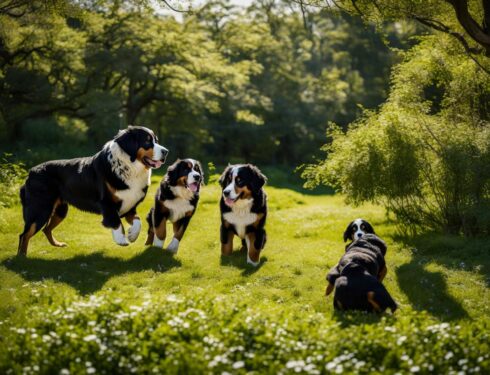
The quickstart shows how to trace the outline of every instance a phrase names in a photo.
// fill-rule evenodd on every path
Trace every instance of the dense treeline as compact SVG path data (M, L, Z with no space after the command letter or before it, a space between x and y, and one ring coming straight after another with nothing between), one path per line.
M226 1L209 2L197 12L185 15L182 22L158 14L137 2L109 1L86 2L52 1L58 12L42 6L43 1L24 2L18 10L0 11L0 143L29 164L54 157L68 157L94 151L126 124L142 124L152 128L172 151L173 157L189 155L217 163L251 160L257 163L297 165L310 160L323 142L327 121L333 121L345 127L360 114L362 107L375 108L387 95L388 79L394 56L373 29L350 16L319 11L300 12L288 3L260 1L245 10L236 9ZM386 37L397 47L403 33L399 27L386 27Z

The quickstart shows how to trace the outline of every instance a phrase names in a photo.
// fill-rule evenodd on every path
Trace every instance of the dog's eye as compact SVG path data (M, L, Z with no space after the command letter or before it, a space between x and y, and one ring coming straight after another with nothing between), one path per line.
M244 185L244 181L241 178L237 177L236 176L235 183L240 187L242 187Z
M151 143L151 136L147 136L146 141L147 143Z

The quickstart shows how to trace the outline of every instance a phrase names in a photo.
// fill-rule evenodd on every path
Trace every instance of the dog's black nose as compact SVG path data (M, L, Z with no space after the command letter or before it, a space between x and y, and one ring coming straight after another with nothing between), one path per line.
M362 237L363 234L362 233L358 233L357 235L358 237Z
M165 158L168 156L169 152L167 149L163 148L162 151L162 157Z
M201 178L202 177L198 174L194 174L193 176L195 180L200 180Z
M223 193L225 197L228 197L230 195L230 191L224 190Z

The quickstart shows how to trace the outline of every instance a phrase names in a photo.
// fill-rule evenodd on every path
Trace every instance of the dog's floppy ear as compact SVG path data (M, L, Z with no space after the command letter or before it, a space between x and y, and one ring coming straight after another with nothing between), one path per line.
M264 185L267 181L267 177L260 171L260 169L255 166L248 164L250 165L247 165L250 169L252 173L252 178L251 185L252 191L256 193L260 191L260 190Z
M233 165L228 165L225 169L223 173L222 174L219 179L219 183L222 188L224 188L226 187L225 182L229 173L230 173L233 167L231 166Z
M370 233L375 234L375 233L374 229L370 223L364 220L363 219L363 223L365 227L366 231L366 233Z
M345 231L344 232L343 236L344 242L345 242L350 239L352 239L352 230L354 221L353 221L349 223Z
M167 171L165 179L171 186L173 186L177 184L178 177L177 168L181 161L180 159L177 159L174 163L167 168Z
M120 130L116 136L115 136L114 140L120 147L123 151L127 153L130 157L131 162L134 162L136 159L139 146L138 141L136 134L132 131L133 127L129 126L124 130Z
M195 160L195 167L200 174L201 176L200 184L203 185L204 185L204 172L201 163L199 161Z

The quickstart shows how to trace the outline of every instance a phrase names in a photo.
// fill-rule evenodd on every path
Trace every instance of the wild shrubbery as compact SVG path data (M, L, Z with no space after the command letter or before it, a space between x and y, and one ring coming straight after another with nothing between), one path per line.
M347 195L348 199L356 204L366 201L382 202L406 229L416 230L422 228L467 235L490 234L490 101L490 75L486 74L472 61L454 51L455 47L448 41L440 47L434 37L428 37L408 54L405 62L396 68L393 78L393 87L389 99L378 113L368 113L345 134L335 127L331 127L329 133L333 142L324 148L328 153L327 159L316 166L311 166L304 170L310 184L326 183L333 186Z
M0 207L9 207L19 202L19 188L27 174L26 170L23 164L10 161L10 155L6 154L0 158Z
M26 326L10 327L9 333L0 337L0 344L4 349L0 355L0 372L5 373L151 373L245 373L249 372L272 373L305 373L316 374L348 372L363 373L393 373L397 371L420 373L455 373L460 370L469 373L490 371L489 322L484 319L477 322L463 322L459 325L437 322L425 314L406 311L398 316L379 317L362 314L339 316L339 323L321 314L283 309L282 305L272 305L267 309L259 309L231 299L219 298L213 299L191 298L185 299L171 295L162 301L148 300L133 306L124 306L120 300L106 300L94 296L58 307L34 310Z

